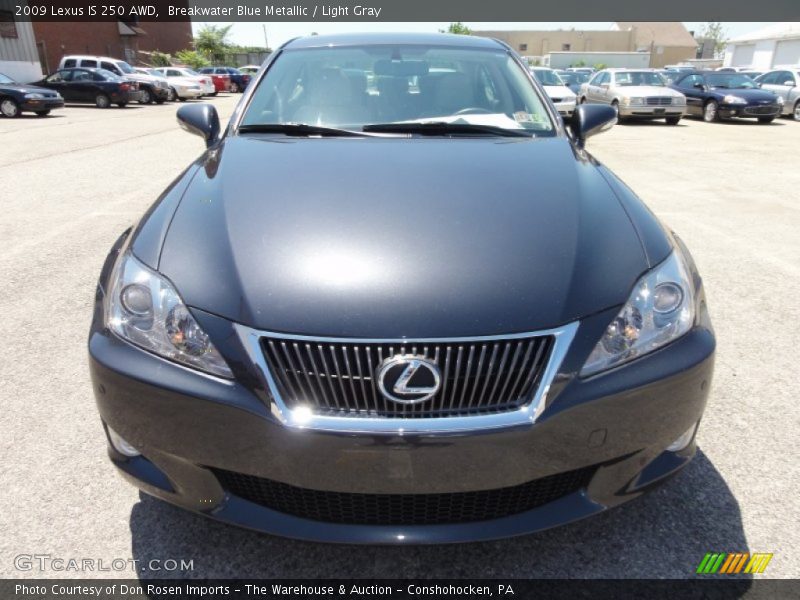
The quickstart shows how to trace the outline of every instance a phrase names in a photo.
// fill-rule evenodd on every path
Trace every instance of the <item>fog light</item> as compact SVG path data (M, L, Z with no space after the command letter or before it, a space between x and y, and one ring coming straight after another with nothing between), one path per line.
M111 428L107 427L109 438L113 447L121 454L128 457L135 457L141 454L138 450L121 437L120 435Z
M696 423L685 432L670 445L667 447L667 451L676 452L681 450L688 446L692 439L695 433L698 423Z

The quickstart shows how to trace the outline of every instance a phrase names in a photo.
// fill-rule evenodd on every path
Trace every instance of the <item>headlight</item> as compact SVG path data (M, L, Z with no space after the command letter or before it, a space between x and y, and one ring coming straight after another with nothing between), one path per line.
M785 101L783 97L781 96L777 96L776 100L778 105L783 105Z
M581 376L587 376L624 363L653 351L673 341L686 333L691 329L695 316L694 290L689 271L680 250L676 248L665 261L642 277L636 284L628 301L608 327L581 370Z
M732 95L726 95L723 99L724 104L745 104L748 102L743 98L738 96Z
M640 97L633 97L629 98L629 104L633 106L643 105L645 103L644 98Z
M672 105L677 106L684 106L686 105L686 101L685 97L673 97L672 100Z
M107 327L123 339L163 357L218 376L231 378L232 374L227 364L187 308L170 282L138 261L130 252L125 252L119 259L112 274L106 298L105 317Z
M43 95L39 93L29 93L24 96L27 99L44 99Z

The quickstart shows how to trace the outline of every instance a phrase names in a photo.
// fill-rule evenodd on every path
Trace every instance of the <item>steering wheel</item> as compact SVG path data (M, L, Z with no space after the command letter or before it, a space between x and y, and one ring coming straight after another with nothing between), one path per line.
M454 113L453 112L454 116L474 114L494 114L490 110L480 107L468 107L460 110Z

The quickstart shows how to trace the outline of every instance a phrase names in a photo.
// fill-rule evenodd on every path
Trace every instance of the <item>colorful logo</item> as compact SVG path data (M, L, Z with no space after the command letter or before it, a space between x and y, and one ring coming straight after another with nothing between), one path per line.
M707 553L702 560L696 570L696 574L735 574L744 573L748 574L763 573L766 569L773 556L773 553L756 553L752 554L746 553Z

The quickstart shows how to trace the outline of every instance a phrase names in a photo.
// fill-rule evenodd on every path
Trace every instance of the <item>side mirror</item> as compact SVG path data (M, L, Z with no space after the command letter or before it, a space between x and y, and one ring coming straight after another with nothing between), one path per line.
M793 87L795 84L796 83L792 80L788 80L783 83L784 86L789 86Z
M605 89L608 89L610 85L609 83L604 83L600 84L600 88L601 87Z
M215 106L208 104L197 104L180 107L177 113L177 119L181 128L188 132L202 137L205 141L206 147L210 147L218 141L220 133L220 122Z
M580 104L573 113L572 117L568 125L572 133L575 140L582 148L587 138L610 129L617 121L617 113L615 109L608 105L600 104Z
M705 91L705 85L701 83L695 83L694 85L693 83L693 88L703 91Z

